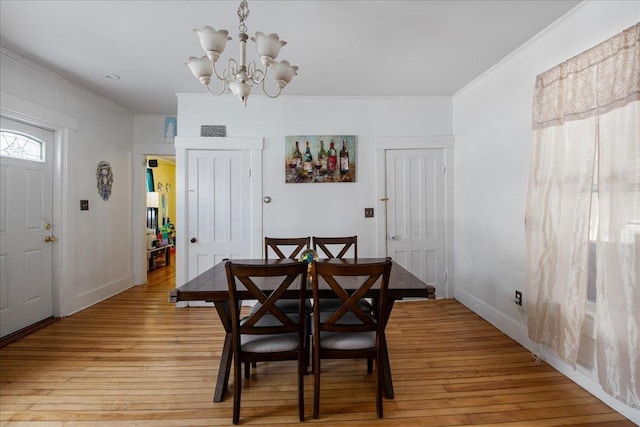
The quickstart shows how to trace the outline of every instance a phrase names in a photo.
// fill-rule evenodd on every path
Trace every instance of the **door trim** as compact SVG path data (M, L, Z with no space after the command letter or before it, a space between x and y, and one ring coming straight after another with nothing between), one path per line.
M68 207L68 148L71 131L79 131L79 122L77 118L16 96L0 91L0 114L8 118L53 131L53 168L52 172L53 186L52 202L54 227L58 240L53 249L53 316L60 317L68 315L71 310L64 305L64 295L68 294L71 290L66 287L73 283L69 276L69 267L67 258L61 255L69 252L69 244L65 238L67 228L69 224Z
M386 203L382 199L386 198L386 150L424 149L443 149L443 159L446 170L444 177L444 205L445 239L444 259L445 267L445 295L436 295L437 298L453 298L455 286L454 270L450 260L454 260L453 231L453 185L454 167L453 156L455 144L455 139L453 135L433 135L429 136L392 136L376 137L374 146L376 186L376 205L378 213L375 223L375 247L376 257L387 257L386 244L387 234L386 230L387 220Z
M189 216L187 194L187 174L188 150L195 150L249 151L250 177L250 193L249 198L250 208L250 233L251 237L250 252L250 257L259 259L262 255L263 211L262 191L263 157L264 139L260 137L198 137L176 136L175 140L176 156L176 229L178 230L176 238L176 288L188 282L188 245L189 239L188 220Z

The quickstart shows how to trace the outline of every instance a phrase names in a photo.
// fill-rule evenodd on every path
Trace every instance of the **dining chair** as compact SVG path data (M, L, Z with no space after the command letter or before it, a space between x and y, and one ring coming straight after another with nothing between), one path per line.
M383 372L381 366L382 359L387 350L384 330L387 320L383 313L392 263L389 258L384 261L361 264L354 264L317 261L312 269L313 317L312 324L313 344L314 398L313 417L319 418L321 359L355 359L362 358L375 360L376 411L379 418L383 418ZM324 292L327 288L344 303L332 312L321 312L318 303L320 299L319 293L321 286ZM375 315L360 308L358 302L368 294L372 289L376 289L378 302Z
M280 259L296 259L296 258L302 250L310 248L310 237L293 238L280 238L266 237L264 238L265 250L264 256L267 261L269 258L269 253L272 252Z
M335 258L343 259L352 252L352 258L357 259L357 234L356 236L336 237L313 237L313 249L317 252L319 257L325 256L330 259ZM321 298L319 303L320 311L333 311L343 302L338 298ZM363 310L367 310L371 312L374 310L373 305L365 299L361 299L358 303ZM368 372L372 373L372 360L368 361ZM334 257L334 252L337 254Z
M290 238L279 238L265 237L265 260L268 260L269 248L273 251L279 259L296 259L300 252L310 248L310 243L311 239L308 237ZM293 313L297 311L297 301L287 300L281 300L277 302L278 307L282 310L289 313ZM306 305L307 311L310 315L311 309L310 302ZM259 303L253 308L256 309L260 307ZM289 255L284 255L286 251Z
M269 253L273 252L277 259L296 259L299 254L304 250L310 248L310 243L311 239L308 235L307 237L282 238L264 237L264 254L265 260L269 260ZM276 304L280 310L286 313L296 313L298 308L297 300L283 299L276 302ZM310 328L310 321L311 305L308 299L305 302L306 322L308 326L308 331ZM305 348L307 351L305 358L305 372L309 364L309 337L305 341ZM255 367L257 363L245 364L245 378L249 378L250 374L251 366ZM252 312L261 309L261 303L259 302L252 307Z
M357 259L357 236L339 237L319 237L313 236L313 248L321 258L323 254L328 258L345 258L351 248L353 248L353 255L352 257ZM334 256L333 251L338 254Z
M264 265L238 264L228 261L225 266L229 291L232 328L232 343L234 374L233 424L239 423L242 378L241 373L241 363L247 365L252 362L267 361L297 360L299 420L304 421L304 408L305 340L308 335L305 310L307 267L307 263L295 263ZM286 313L278 308L276 302L286 292L297 292L298 310L294 313ZM253 311L246 317L241 318L241 300L256 299L261 303L260 309ZM264 292L259 285L266 282L273 285L268 287L274 291Z

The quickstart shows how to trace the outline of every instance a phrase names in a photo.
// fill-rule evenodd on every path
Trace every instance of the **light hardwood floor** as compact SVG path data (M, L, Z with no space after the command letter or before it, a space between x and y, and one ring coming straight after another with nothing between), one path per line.
M231 425L232 396L228 392L223 402L213 404L212 400L223 337L222 327L213 308L178 309L166 300L176 278L171 267L155 270L149 276L149 284L133 288L0 349L0 426L214 426ZM396 398L384 401L385 419L376 419L373 377L366 374L365 361L323 361L321 412L319 421L312 418L313 376L307 376L305 382L306 424L361 426L381 425L394 426L634 426L630 422L546 364L534 361L528 351L454 300L403 301L395 305L388 327L388 341ZM295 366L288 362L259 363L243 388L240 424L279 426L298 424Z

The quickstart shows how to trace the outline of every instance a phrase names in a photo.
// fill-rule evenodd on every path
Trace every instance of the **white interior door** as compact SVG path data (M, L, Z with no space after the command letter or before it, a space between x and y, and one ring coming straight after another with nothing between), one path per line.
M387 254L397 262L422 280L435 286L437 297L445 297L445 268L444 185L444 155L442 149L408 149L406 150L386 150L387 240Z
M249 258L251 253L250 214L250 172L249 151L188 150L188 195L188 279L194 278L225 258Z
M53 132L10 120L2 117L0 123L3 132L0 162L0 336L5 336L53 315L53 241L44 240L54 235L52 212L52 196Z

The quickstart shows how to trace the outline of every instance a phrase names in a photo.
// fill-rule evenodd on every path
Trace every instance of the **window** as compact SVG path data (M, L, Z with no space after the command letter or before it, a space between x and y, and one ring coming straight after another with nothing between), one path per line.
M595 315L595 308L594 304L596 300L596 244L599 218L598 189L598 150L596 150L595 155L592 189L590 216L589 243L589 259L588 274L587 303L587 311Z
M31 161L44 162L46 157L44 155L45 151L44 142L29 136L29 135L14 131L2 129L0 129L0 156Z
M624 213L621 217L625 225L621 230L622 235L617 238L623 246L631 247L640 234L640 218L635 213L640 211L640 187L637 182L639 177L634 174L640 167L640 158L632 153L626 156L626 166L622 178L609 179L610 183L620 181L619 190L627 196L621 209ZM599 193L599 150L596 150L593 178L590 216L589 245L588 299L587 308L592 309L596 299L596 279L597 275L596 264L596 243L598 236L600 224ZM607 235L599 239L606 241L610 239Z

